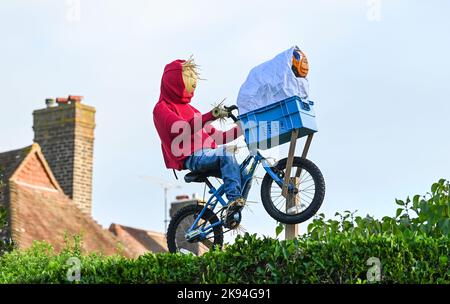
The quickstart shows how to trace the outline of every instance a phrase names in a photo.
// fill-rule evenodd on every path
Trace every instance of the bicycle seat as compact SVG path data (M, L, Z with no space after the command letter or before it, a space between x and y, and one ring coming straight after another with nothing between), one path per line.
M208 177L214 177L221 178L221 174L220 169L211 169L213 170L201 171L192 171L188 173L184 176L184 179L186 183L196 182L200 183L205 182Z

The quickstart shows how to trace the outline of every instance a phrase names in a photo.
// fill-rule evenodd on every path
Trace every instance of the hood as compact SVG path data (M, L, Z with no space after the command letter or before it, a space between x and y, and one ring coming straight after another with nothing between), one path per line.
M194 94L195 93L188 93L185 89L185 85L183 81L182 72L182 63L186 61L178 59L166 65L164 71L161 82L160 95L159 101L163 100L169 103L184 104L190 102Z

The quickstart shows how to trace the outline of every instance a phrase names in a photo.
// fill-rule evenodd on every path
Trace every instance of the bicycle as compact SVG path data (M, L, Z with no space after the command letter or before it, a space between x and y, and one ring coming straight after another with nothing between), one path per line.
M271 165L269 161L257 151L248 155L240 165L242 196L247 199L257 167L261 164L266 172L261 185L261 198L264 208L270 216L279 222L286 224L298 224L311 218L320 209L325 193L325 183L321 172L315 164L306 158L294 157L291 173L296 173L289 178L289 184L285 184L285 173L287 158L279 160L275 165ZM241 209L232 214L232 222L226 221L224 213L228 206L223 197L225 193L223 184L216 189L207 178L212 177L221 178L220 169L210 171L191 171L184 176L185 182L189 183L193 182L204 183L208 186L210 197L205 203L192 204L182 208L173 216L169 224L167 234L167 241L169 252L197 253L217 247L221 248L223 244L223 235L238 226L242 219ZM234 122L239 122L231 111L238 110L237 106L231 106L226 108ZM292 207L286 208L286 201L295 199L295 202ZM217 212L213 212L219 204L221 207ZM307 201L302 203L299 199L304 199ZM223 228L229 229L223 232Z

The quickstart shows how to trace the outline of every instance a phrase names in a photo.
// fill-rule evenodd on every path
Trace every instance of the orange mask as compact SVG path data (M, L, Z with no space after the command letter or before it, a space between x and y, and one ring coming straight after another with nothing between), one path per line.
M292 69L296 77L300 77L304 78L308 75L309 67L308 61L306 56L301 50L297 49L295 49L292 58Z

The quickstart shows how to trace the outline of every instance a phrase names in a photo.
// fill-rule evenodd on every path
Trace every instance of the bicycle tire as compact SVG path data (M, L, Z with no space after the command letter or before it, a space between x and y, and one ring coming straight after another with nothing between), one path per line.
M179 251L179 248L177 248L176 240L176 236L177 228L181 221L188 216L192 215L196 218L197 216L203 208L203 206L195 205L188 205L178 210L171 220L168 227L167 234L167 242L168 248L170 253L175 253ZM213 228L213 232L214 236L213 245L210 249L216 248L217 247L222 248L223 242L223 232L222 225L218 225ZM201 218L206 221L208 221L212 224L219 221L218 217L210 209L206 209L204 213Z
M286 224L297 224L306 221L315 215L322 205L325 195L325 182L322 174L318 167L311 161L307 159L298 157L294 157L293 163L293 167L299 167L308 172L311 176L314 182L315 188L314 198L312 200L309 206L303 211L295 215L291 215L284 213L277 209L272 200L271 195L271 187L273 180L271 176L267 173L265 175L261 187L261 197L263 205L265 209L271 217L280 222ZM286 168L287 158L284 158L278 162L275 168L279 170L283 170Z

